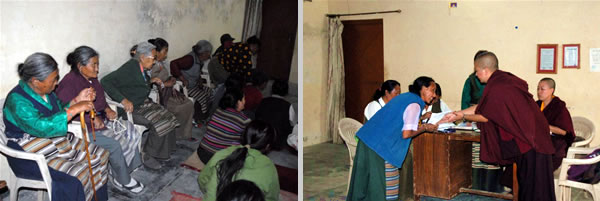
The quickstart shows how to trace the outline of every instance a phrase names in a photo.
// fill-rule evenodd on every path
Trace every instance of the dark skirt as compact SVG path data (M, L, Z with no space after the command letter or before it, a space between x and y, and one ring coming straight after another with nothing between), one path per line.
M346 201L376 201L385 200L386 195L385 170L385 161L375 152L361 141L359 141L357 147L354 159L353 170L351 174L351 180Z

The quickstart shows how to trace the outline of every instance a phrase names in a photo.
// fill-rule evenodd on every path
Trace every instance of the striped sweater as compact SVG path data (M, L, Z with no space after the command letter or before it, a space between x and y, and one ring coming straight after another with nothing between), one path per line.
M207 131L200 144L200 147L209 152L214 153L218 151L226 148L233 145L239 145L242 133L251 120L242 113L237 111L233 108L229 108L225 110L219 108L214 114L211 118L208 124Z

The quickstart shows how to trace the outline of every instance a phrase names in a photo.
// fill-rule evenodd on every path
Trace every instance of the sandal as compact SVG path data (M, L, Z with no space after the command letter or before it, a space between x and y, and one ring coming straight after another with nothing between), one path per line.
M121 191L122 191L126 190L135 194L137 194L143 191L144 187L144 185L136 180L132 178L132 180L136 183L131 186L125 186L121 184L113 178L112 180L111 180L114 186Z

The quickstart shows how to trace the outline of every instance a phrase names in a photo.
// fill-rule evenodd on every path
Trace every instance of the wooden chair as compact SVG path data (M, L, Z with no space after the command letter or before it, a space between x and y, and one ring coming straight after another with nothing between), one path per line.
M338 128L339 134L346 144L346 145L348 149L350 161L350 170L348 178L348 186L349 188L352 171L353 163L354 156L356 152L357 142L355 139L355 135L358 130L362 127L361 123L353 119L349 118L344 118L340 120L338 124Z

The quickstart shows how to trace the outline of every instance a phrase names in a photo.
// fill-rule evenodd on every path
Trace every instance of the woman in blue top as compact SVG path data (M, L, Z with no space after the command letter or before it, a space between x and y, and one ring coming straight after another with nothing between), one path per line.
M416 79L409 87L409 92L398 95L390 101L381 109L357 132L357 136L360 140L357 147L347 200L367 200L371 201L388 200L398 200L398 177L386 179L386 174L391 175L398 175L398 167L402 167L405 158L411 142L411 138L416 136L423 132L427 131L431 132L437 130L437 125L431 124L419 125L419 120L421 112L426 102L429 103L434 99L436 86L434 80L429 77L422 76Z

